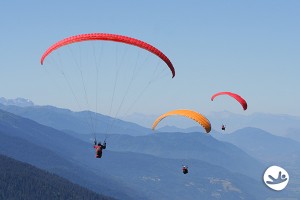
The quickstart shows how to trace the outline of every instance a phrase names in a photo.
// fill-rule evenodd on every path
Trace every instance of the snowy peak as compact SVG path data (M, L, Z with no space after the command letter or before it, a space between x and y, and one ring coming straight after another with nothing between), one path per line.
M27 99L21 98L11 99L7 99L3 97L0 97L0 104L7 105L12 105L22 107L34 106L34 103L31 101Z

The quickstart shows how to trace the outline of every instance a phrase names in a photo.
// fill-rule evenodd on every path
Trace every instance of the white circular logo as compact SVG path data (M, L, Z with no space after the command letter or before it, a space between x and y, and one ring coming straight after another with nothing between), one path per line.
M287 186L289 179L289 175L286 170L278 166L270 166L265 172L263 178L266 185L272 189L278 191L282 190Z

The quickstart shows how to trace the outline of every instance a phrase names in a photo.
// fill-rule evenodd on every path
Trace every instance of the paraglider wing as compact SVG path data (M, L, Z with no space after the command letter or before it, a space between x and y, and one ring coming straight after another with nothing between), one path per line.
M45 59L50 53L59 48L66 45L79 42L94 40L103 40L110 41L119 42L131 45L133 45L146 50L154 54L164 61L170 69L172 73L172 79L175 75L175 70L171 62L166 55L161 52L160 50L153 46L147 43L137 39L121 35L105 33L92 33L88 34L82 34L74 36L69 37L57 42L47 49L43 55L42 56L40 61L42 65Z
M206 133L209 133L211 130L211 125L208 119L199 113L191 110L172 110L158 117L153 124L152 129L153 131L155 128L161 120L169 116L174 115L180 115L192 119L201 125L206 131Z
M242 97L237 94L230 92L219 92L215 94L211 97L211 101L213 101L215 97L219 96L220 95L228 95L236 99L242 106L245 111L247 108L247 102Z

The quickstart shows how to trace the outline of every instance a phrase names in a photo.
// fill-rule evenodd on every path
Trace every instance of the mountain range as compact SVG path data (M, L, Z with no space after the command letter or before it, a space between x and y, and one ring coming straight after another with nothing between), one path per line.
M72 130L79 133L103 132L114 133L121 133L125 132L132 135L143 135L151 133L149 129L158 115L148 115L137 113L122 117L122 120L103 115L99 113L95 113L88 111L76 112L66 109L58 108L51 106L37 106L30 100L21 98L13 99L6 99L2 97L0 99L0 109L2 109L33 120L45 125L53 127L60 130ZM247 115L248 114L237 114L225 110L221 112L212 112L206 116L210 121L212 125L212 129L216 131L221 132L220 128L222 124L226 124L226 130L230 133L246 127L255 127L271 133L275 135L288 137L295 140L300 141L300 116L294 116L282 114L255 113ZM163 120L157 128L158 131L165 132L198 132L202 130L193 120L184 120L181 118L172 117L165 120ZM97 126L100 122L103 126ZM129 126L128 122L133 122Z
M0 149L0 153L49 171L57 174L73 182L97 192L120 199L180 199L184 197L187 199L194 199L201 195L205 199L217 199L221 197L227 199L243 198L246 199L259 199L266 196L268 192L261 182L247 176L227 170L223 167L210 164L204 161L193 159L187 159L183 162L189 163L190 171L189 175L184 177L180 171L182 159L163 158L142 153L126 152L118 152L106 149L102 159L95 159L92 145L55 129L39 124L31 120L3 111L0 111L0 136L3 144ZM257 191L257 195L252 195L251 190Z
M156 132L136 124L120 120L117 124L114 132L97 131L96 134L84 129L82 125L88 112L75 112L50 106L32 106L22 107L14 105L1 105L0 115L0 153L59 175L75 183L99 193L119 199L196 199L200 197L204 199L257 199L296 198L300 195L299 184L299 160L297 156L299 143L294 140L277 136L258 128L244 128L229 134L222 134L214 130L209 136L201 131L187 133L177 132ZM262 175L267 166L277 162L290 172L291 180L287 188L279 193L269 190L261 180ZM92 145L95 136L103 142L105 138L107 142L107 148L103 153L103 158L99 159L94 158L94 152ZM111 123L111 118L100 114L90 113L103 119L98 122L99 127L106 123ZM189 174L183 175L180 170L182 164L187 164L190 170ZM282 154L278 154L278 143L280 148L287 147ZM286 158L289 153L293 159Z
M41 124L52 127L59 130L71 130L79 133L90 134L94 132L119 133L124 133L132 135L143 135L151 133L151 130L141 126L134 123L127 122L107 116L89 111L74 112L70 110L66 109L58 108L51 106L31 106L21 107L14 105L6 105L0 104L0 109L7 111L26 118L31 119ZM98 125L101 124L101 126Z

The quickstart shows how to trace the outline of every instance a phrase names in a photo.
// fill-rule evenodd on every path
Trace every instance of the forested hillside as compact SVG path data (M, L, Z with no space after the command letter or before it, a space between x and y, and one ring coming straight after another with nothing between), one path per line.
M28 164L20 162L6 156L0 155L0 199L20 199L25 200L40 199L47 200L60 199L65 200L70 199L74 200L75 199L86 200L90 199L97 200L113 200L113 198L103 196L95 193L78 185L74 184L67 180L58 176L45 171L39 169Z

